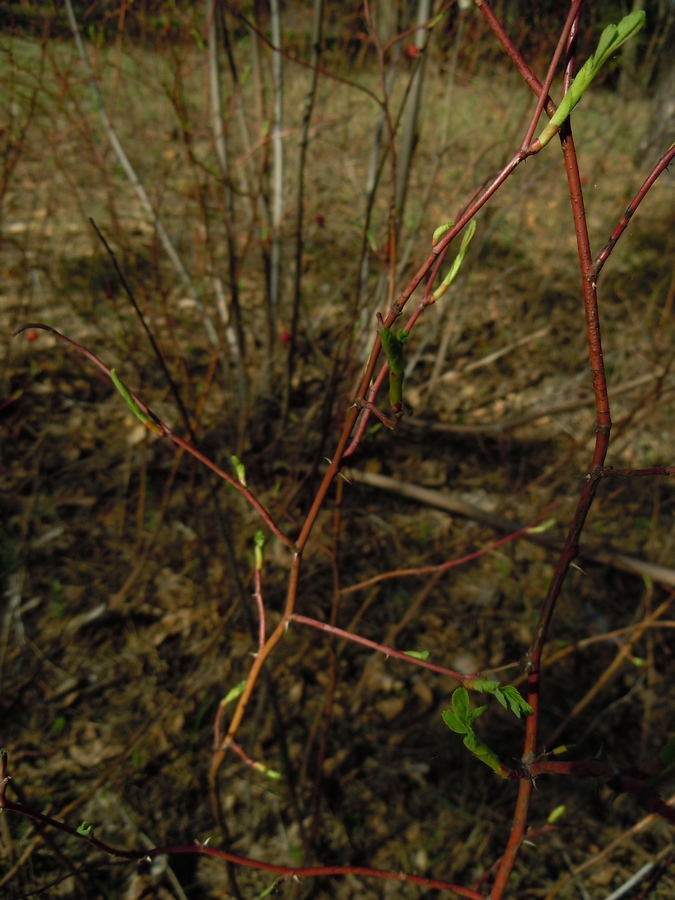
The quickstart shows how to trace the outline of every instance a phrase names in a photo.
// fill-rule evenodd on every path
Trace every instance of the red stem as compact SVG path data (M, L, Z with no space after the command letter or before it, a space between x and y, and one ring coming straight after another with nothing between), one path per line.
M476 674L466 675L425 661L411 656L405 653L351 633L337 627L303 615L296 614L291 618L295 621L338 636L380 652L386 656L396 658L407 662L453 678L471 688L470 680L477 678Z
M484 900L483 895L473 890L447 882L404 873L394 873L367 867L337 866L324 866L297 868L286 867L248 858L197 843L189 845L170 845L144 850L127 851L107 844L92 836L86 837L79 834L76 829L13 802L5 800L2 808L59 830L81 839L107 855L130 861L148 860L163 855L198 855L221 859L242 866L272 873L287 878L317 878L329 876L353 876L415 884L425 888L451 892L461 897L465 897L471 900Z
M550 102L549 93L558 64L567 44L578 16L582 0L574 0L570 9L569 13L552 58L549 67L543 86L540 86L538 100L532 118L521 146L524 151L530 146L540 115L544 108ZM566 82L565 93L569 86Z
M283 533L273 520L271 515L252 493L249 489L232 476L219 467L187 441L177 435L160 419L152 411L140 398L130 391L132 397L142 411L151 418L153 423L159 429L154 431L158 436L167 438L209 468L238 492L255 508L270 529L281 542L291 548L295 546L293 540ZM28 329L39 329L47 331L88 359L111 380L111 370L93 352L77 342L67 337L52 327L42 323L30 323L15 331L15 336Z
M599 274L617 242L626 229L633 215L659 176L675 158L675 143L659 160L630 203L614 229L607 243L595 260L596 275Z
M342 589L341 594L346 595L372 586L383 581L401 577L416 576L434 573L443 573L451 569L473 561L492 552L502 546L527 534L531 530L532 524L525 527L491 543L482 549L438 565L427 566L407 569L401 569L383 573L352 586ZM534 525L544 517L551 508L551 506L535 519Z

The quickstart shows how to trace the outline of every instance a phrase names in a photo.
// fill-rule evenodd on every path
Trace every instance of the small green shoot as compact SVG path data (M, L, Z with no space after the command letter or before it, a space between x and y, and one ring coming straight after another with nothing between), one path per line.
M443 721L452 731L464 735L463 742L469 751L501 777L505 778L509 776L510 770L502 763L494 752L476 736L473 730L473 723L488 707L483 706L472 709L469 704L469 694L465 687L460 687L454 691L452 698L452 710L444 710L442 714Z
M464 687L460 687L452 694L452 710L444 710L442 716L445 723L451 730L464 735L463 742L469 751L502 778L508 778L511 770L501 762L496 754L476 736L473 730L473 723L488 707L484 705L471 710L469 702L469 691ZM533 714L533 710L513 686L500 686L499 682L486 679L479 679L469 683L472 689L481 692L493 694L505 709L509 709L519 719L523 714L528 716Z
M400 329L395 333L383 325L380 328L379 335L389 368L390 407L395 416L402 411L402 395L405 366L403 346L407 339L410 332Z
M76 829L78 835L85 837L91 837L93 830L93 824L83 821Z
M454 225L454 221L449 221L436 228L433 234L432 239L432 247L435 247L440 240Z
M132 412L150 431L161 436L163 432L158 425L148 414L143 411L126 386L118 376L115 369L110 370L112 380L114 385L125 401L128 407Z
M405 655L418 660L427 661L431 655L430 651L403 651Z
M246 472L244 464L242 463L236 455L232 455L231 460L235 469L238 479L241 485L246 488L247 487Z
M229 691L221 701L220 706L224 707L239 697L243 692L246 685L246 680L242 680L233 688Z
M552 825L556 824L564 815L566 811L566 807L563 805L559 805L552 810L547 819L547 824Z
M443 295L456 278L461 268L476 230L476 221L474 218L469 224L464 234L460 249L448 273L443 281L429 298L429 303L434 303ZM436 234L439 229L434 233Z
M64 716L58 716L52 724L51 729L52 734L56 736L60 736L64 732L66 725L66 720Z
M550 518L539 524L526 529L527 534L540 534L545 532L549 530L556 525L556 519Z
M286 876L282 876L274 881L271 885L261 892L258 896L258 900L262 900L264 898L276 893L280 890L280 885L286 880Z
M389 365L390 371L395 374L402 374L404 366L404 360L403 345L407 340L409 332L399 328L396 333L384 326L380 330L380 337L385 354Z
M267 767L263 764L259 762L255 762L252 767L257 771L263 774L270 779L275 780L281 780L282 777L281 773L273 769Z
M486 711L487 705L471 709L469 702L469 694L465 687L460 687L453 692L452 699L452 710L444 710L442 715L445 723L449 728L457 733L464 734L468 733L472 730L474 721Z
M573 744L568 744L564 745L561 745L549 752L549 755L556 757L566 754L570 752L574 749L575 745Z
M427 23L426 28L429 31L433 30L443 19L445 15L445 11L433 18Z
M605 62L618 51L625 42L638 33L645 23L646 17L644 10L638 10L624 17L618 25L610 25L603 31L597 48L577 74L555 113L538 138L535 149L541 149L549 142L569 116Z
M255 564L256 570L261 571L263 567L263 563L265 542L265 536L263 531L259 529L254 536L255 554Z

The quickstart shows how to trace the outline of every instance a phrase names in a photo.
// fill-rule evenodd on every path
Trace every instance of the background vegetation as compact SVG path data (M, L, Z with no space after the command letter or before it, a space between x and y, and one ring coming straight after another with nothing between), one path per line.
M296 540L311 511L375 338L377 324L427 256L435 227L459 215L518 149L536 102L477 9L448 8L433 31L413 31L417 4L326 4L319 58L312 61L312 8L305 2L282 6L280 61L267 4L215 4L126 3L72 4L105 110L148 198L143 202L120 162L62 5L6 4L2 12L0 133L1 557L4 602L0 646L0 742L9 750L9 798L74 827L85 821L109 845L137 850L210 841L239 855L287 866L350 865L351 874L283 884L288 897L433 896L430 888L367 879L355 867L409 872L487 892L511 832L517 784L498 780L441 721L459 681L294 621L266 663L232 750L214 775L214 729L233 714L221 701L250 671L259 643L260 595L269 635L280 622L293 563L287 547L268 530L261 584L256 582L253 536L264 524L240 494L136 420L106 377L48 332L21 325L44 322L97 354L164 421L235 478L232 455L244 462L249 487L289 539ZM521 685L538 615L593 454L595 420L576 241L563 162L554 143L519 167L477 216L477 232L458 280L420 319L408 341L405 400L413 409L392 433L371 416L363 440L327 493L304 551L296 612L400 651L429 651L431 664ZM539 749L575 744L574 758L601 757L621 770L653 758L672 734L674 495L668 477L604 479L587 520L579 559L565 580L544 655ZM618 470L672 464L675 238L672 173L663 173L604 267L600 287L604 348L614 424L609 463ZM673 892L671 826L596 779L542 776L532 794L529 835L511 874L507 896L606 898L649 863L639 890ZM573 117L591 244L597 254L667 144L653 146L653 120L672 37L673 6L653 1L633 55L611 61ZM105 856L88 844L6 811L0 818L2 896L256 897L276 876L195 855L161 856L143 868ZM542 82L568 9L523 1L495 4L495 12ZM524 725L492 701L476 730L510 767L522 757ZM614 3L587 3L580 18L579 60L593 51L602 27L619 18ZM209 23L218 49L221 133L215 124ZM513 535L523 522L556 520L537 542ZM415 74L424 75L415 119L406 118ZM481 557L444 570L432 568L483 551ZM412 136L410 169L404 165L407 122ZM252 761L282 774L278 781L251 767ZM183 268L171 262L158 220ZM115 253L118 270L90 219ZM402 568L415 573L373 580Z

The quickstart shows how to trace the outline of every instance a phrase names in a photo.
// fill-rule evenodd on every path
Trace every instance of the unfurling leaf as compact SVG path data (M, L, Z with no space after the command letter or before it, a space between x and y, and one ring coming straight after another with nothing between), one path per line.
M403 346L409 335L408 331L400 329L395 333L385 326L381 326L379 333L381 342L389 368L389 383L390 405L394 414L398 414L402 408L403 383L405 367Z
M263 559L265 543L265 536L263 531L259 529L254 536L255 554L255 564L256 570L262 570L263 566Z
M496 754L476 736L474 732L470 732L462 739L465 745L473 755L490 768L501 777L507 777L507 772L506 768L501 762Z
M510 770L502 763L494 752L476 736L473 730L473 723L488 707L484 706L470 709L468 691L463 686L453 691L452 702L453 710L444 710L442 714L443 721L452 731L464 735L463 741L468 750L481 761L487 765L501 777L508 777ZM498 686L497 682L483 682Z
M551 529L556 523L556 519L551 518L535 526L532 526L526 529L527 534L540 534L546 531Z
M564 805L560 805L555 808L551 812L547 819L547 825L553 825L562 818L566 811L566 807Z
M402 374L404 367L404 360L403 345L407 339L408 335L407 331L400 329L396 334L390 329L383 326L379 333L382 345L390 370L391 374Z
M565 745L561 745L551 751L550 750L550 755L556 757L567 753L574 749L575 745L571 744L567 744Z
M518 719L523 714L527 716L532 715L533 711L531 707L522 697L516 688L508 685L503 687L496 681L484 679L471 682L471 686L474 690L493 694L504 709L509 709Z
M563 100L535 143L540 145L534 149L540 149L548 143L573 110L605 62L618 51L621 46L641 29L645 23L646 17L644 10L638 10L624 17L618 25L610 25L603 31L596 51L586 62L577 74Z
M238 698L242 694L244 689L246 685L246 680L241 680L235 687L231 689L221 701L219 706L224 707L234 700Z
M118 376L115 369L111 369L110 373L114 385L125 401L128 407L137 418L150 430L161 436L162 431L154 420L144 411L141 408L127 387Z
M499 681L487 679L480 679L476 680L472 680L470 683L471 688L476 691L481 692L493 693L500 685Z
M435 247L440 240L454 225L454 221L450 221L435 229L432 238L432 247Z
M448 273L443 281L434 292L429 299L429 303L433 303L441 297L456 278L459 273L461 267L476 229L476 221L474 218L469 224L464 234L460 249Z
M252 767L257 771L263 774L267 777L272 780L281 780L282 777L281 773L276 770L267 767L263 764L259 762L255 762Z
M236 455L232 455L231 460L235 469L238 479L241 485L246 488L247 487L246 474L245 466L239 459Z
M431 655L430 651L403 651L405 655L415 659L419 659L423 661L427 661Z
M533 715L533 709L524 699L516 688L510 685L507 685L501 688L501 692L507 701L509 709L515 714L518 719L523 714L529 716Z
M453 692L452 699L452 711L448 710L443 711L443 718L446 724L454 731L458 733L466 733L472 730L474 721L485 712L487 706L481 706L474 709L470 707L468 691L464 687L460 687Z

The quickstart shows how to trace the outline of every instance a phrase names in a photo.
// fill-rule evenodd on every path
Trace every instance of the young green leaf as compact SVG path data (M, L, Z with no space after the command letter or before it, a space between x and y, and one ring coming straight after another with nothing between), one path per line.
M441 297L456 278L459 273L461 267L476 229L476 220L472 219L465 231L460 249L448 273L443 281L434 292L429 299L429 303L433 303Z
M282 777L281 773L276 770L267 767L263 764L259 762L255 762L252 767L257 771L263 774L267 777L272 780L281 780Z
M577 74L555 113L538 138L535 149L540 149L548 143L571 113L605 62L618 51L623 44L637 33L645 25L646 17L644 10L638 10L628 15L617 25L610 25L603 31L596 51L586 62Z
M642 9L626 15L617 25L610 25L603 32L594 57L596 72L602 67L609 57L613 56L624 43L640 31L646 20L646 13Z
M479 679L470 681L471 688L476 691L481 692L493 693L501 685L498 681L487 679Z
M255 554L255 564L256 570L262 570L263 566L263 561L265 542L265 536L263 531L259 529L254 536Z
M432 239L432 247L436 246L436 245L440 240L454 225L454 221L449 221L436 228L433 234Z
M76 828L77 834L82 836L87 837L91 836L93 829L93 824L84 821Z
M452 711L447 709L442 711L442 717L445 724L454 732L460 734L465 734L469 731L469 727Z
M143 411L136 401L127 387L121 380L117 374L114 368L110 370L112 382L134 415L150 430L157 434L161 435L162 433L159 427L149 415Z
M509 769L503 765L495 753L476 736L472 727L475 720L486 710L488 706L482 706L474 709L470 709L468 691L463 686L453 691L452 702L453 710L443 710L442 716L444 723L453 731L460 734L464 734L463 742L469 751L487 765L501 777L508 777ZM484 684L496 685L499 683L485 681Z
M395 415L402 410L402 399L403 383L405 367L403 347L410 333L400 328L396 334L390 329L382 325L379 332L381 342L389 367L389 384L390 404L392 411Z
M430 651L403 651L405 655L415 659L419 659L423 661L428 660L431 655Z
M402 374L404 367L404 359L403 346L408 336L408 331L400 330L395 335L390 328L383 326L379 333L382 345L389 367L391 373L396 374Z
M453 711L462 722L466 722L470 707L468 690L463 687L458 687L453 693L451 700Z
M231 689L221 701L220 706L224 707L234 700L238 698L242 694L244 689L246 685L246 680L241 680L235 687Z
M547 819L547 825L553 825L560 820L566 811L566 807L563 805L559 805L552 810Z
M526 529L527 534L540 534L546 531L551 529L556 523L556 519L550 518L536 526L532 526Z
M261 892L258 896L258 900L264 900L264 898L276 893L280 890L280 886L284 881L286 876L277 879L267 888Z
M510 710L520 719L521 715L529 716L533 715L533 709L524 699L516 688L510 685L507 685L500 689L504 696Z
M239 459L235 454L230 457L234 467L239 481L242 486L247 487L246 474L245 466Z
M487 679L471 682L471 685L476 691L489 693L493 695L505 710L508 706L507 701L499 682Z
M571 744L567 744L565 745L561 745L551 751L549 755L555 756L559 756L570 752L574 749L575 745Z
M446 13L442 12L428 22L426 26L427 30L431 31L434 28L443 20L445 14Z
M452 699L452 711L446 709L443 713L444 720L451 729L460 733L464 733L471 730L475 720L485 712L488 706L482 706L471 710L468 692L465 687L460 687L453 692ZM460 728L456 727L459 722Z
M484 713L487 709L487 704L470 710L467 717L467 721L470 726L472 726L474 721Z
M503 708L508 709L520 718L522 714L528 716L533 714L532 708L522 697L515 687L511 686L500 686L499 682L487 679L471 681L471 686L474 690L493 694Z
M497 755L472 732L469 732L463 739L464 744L476 758L485 764L501 777L507 777L508 773L508 769L502 764Z
M505 695L500 686L494 691L494 695L503 708L506 709L508 708L508 703Z

